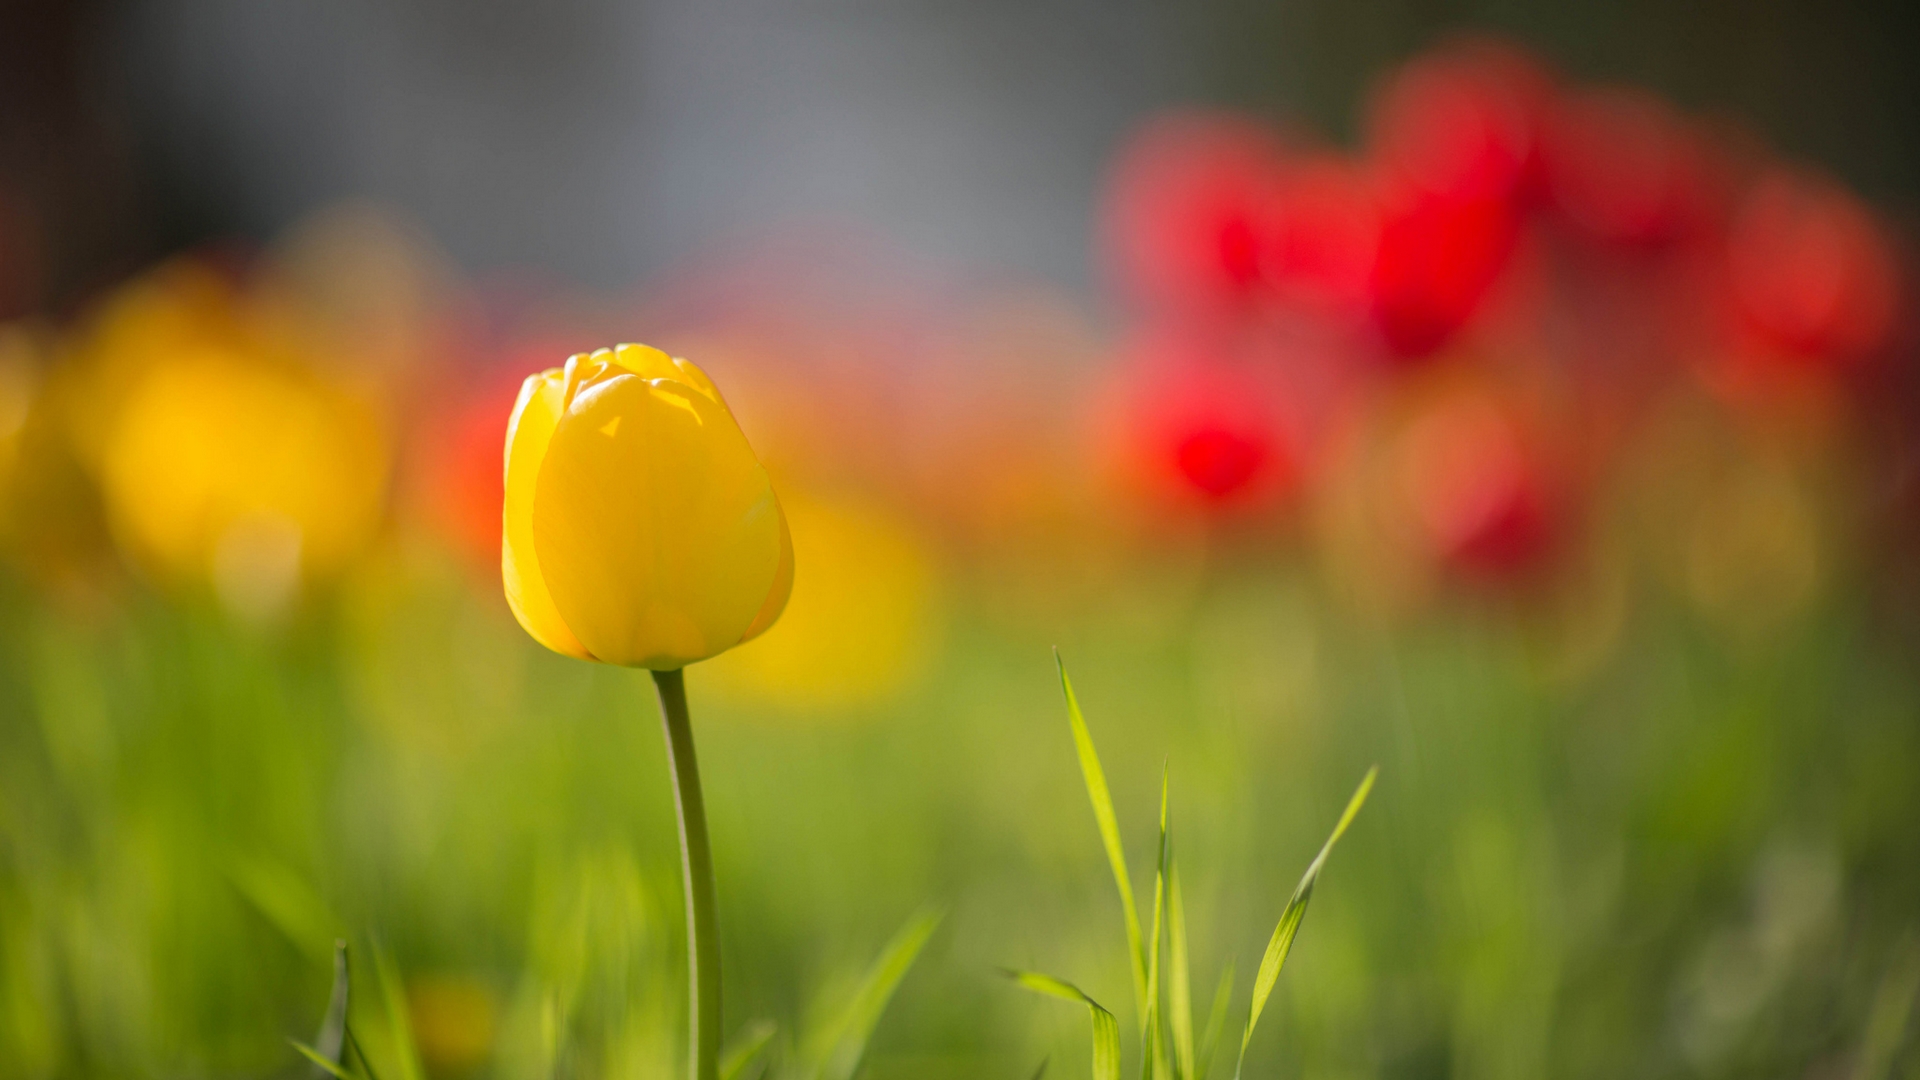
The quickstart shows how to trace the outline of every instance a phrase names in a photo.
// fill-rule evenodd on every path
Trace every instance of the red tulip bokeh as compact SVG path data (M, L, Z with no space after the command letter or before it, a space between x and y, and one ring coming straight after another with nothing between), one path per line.
M1401 501L1402 547L1464 579L1507 579L1549 560L1579 537L1572 527L1658 402L1696 392L1737 413L1759 400L1810 395L1809 373L1838 387L1895 352L1901 324L1901 265L1888 229L1859 197L1807 169L1758 157L1652 94L1632 87L1567 85L1518 47L1467 37L1441 45L1382 79L1368 109L1364 145L1349 153L1232 113L1173 113L1147 122L1117 156L1101 227L1113 273L1152 356L1130 349L1117 377L1133 388L1133 446L1202 513L1219 513L1259 496L1326 502L1330 489L1369 471L1341 464L1386 397L1421 401L1398 429L1399 478L1368 497ZM1399 387L1465 378L1492 389L1490 395L1410 394ZM1855 394L1849 408L1864 418L1880 405Z

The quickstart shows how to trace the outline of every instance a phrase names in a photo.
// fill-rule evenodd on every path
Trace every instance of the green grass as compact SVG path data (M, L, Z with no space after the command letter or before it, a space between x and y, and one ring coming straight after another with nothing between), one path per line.
M858 1080L924 1080L1085 1075L1088 1008L1044 1007L992 975L1003 964L1060 975L1119 1015L1113 1060L1198 1080L1244 1075L1425 1078L1439 1075L1698 1078L1867 1073L1898 1080L1920 1063L1902 950L1920 905L1912 822L1920 819L1920 631L1847 592L1767 650L1727 647L1651 593L1636 594L1615 651L1578 679L1544 663L1534 616L1488 604L1385 628L1348 619L1306 580L1259 565L1223 565L1204 587L1146 567L1035 615L982 583L955 598L941 663L901 697L844 715L787 714L768 702L726 699L695 669L727 958L730 1051L764 1041L736 1080L855 1065ZM532 1080L678 1074L685 1028L677 847L655 716L624 675L546 655L456 572L402 576L368 613L260 632L137 593L91 608L0 589L0 1077L42 1080L132 1076L315 1076L289 1038L323 1052L336 938L352 943L350 1030L381 1080L403 1080L410 1056L429 1080ZM864 1041L815 1054L817 1032L841 1023L910 913L932 904L945 913ZM1276 933L1359 777L1377 760L1384 778L1313 884L1311 927ZM433 987L452 985L483 1004L466 1057L435 1028ZM1277 942L1282 951L1250 1042L1251 991ZM1051 639L1076 660L1071 685L1044 658ZM1155 786L1169 778L1164 870ZM1075 693L1063 739L1059 696Z
M1057 649L1055 658L1081 773L1125 913L1128 951L1142 1000L1140 1032L1142 1080L1204 1080L1231 1004L1233 963L1229 962L1211 1012L1203 1053L1197 1053L1193 1040L1189 952L1184 900L1174 859L1170 811L1171 774L1169 765L1162 765L1151 928L1143 959L1138 918L1110 791L1086 720ZM1371 767L1287 902L1265 951L1252 990L1251 1002L1234 1069L1238 1080L1254 1032L1293 945L1315 887L1335 844L1351 825L1377 780L1378 767ZM1054 977L1027 972L1010 973L1028 989L1086 1003L1094 1012L1094 1076L1117 1075L1118 1044L1109 1014L1075 986ZM1162 997L1163 914L1171 922L1167 946L1171 977Z

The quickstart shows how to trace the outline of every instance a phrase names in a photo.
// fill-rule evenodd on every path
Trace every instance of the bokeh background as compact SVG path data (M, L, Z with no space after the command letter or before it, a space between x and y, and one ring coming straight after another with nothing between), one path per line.
M326 1006L335 938L354 944L356 1026L383 1075L447 1077L674 1076L684 1040L677 851L658 723L645 677L547 655L517 628L498 590L500 439L520 378L582 349L639 339L699 361L724 387L790 509L799 568L793 606L773 633L689 673L718 852L730 1024L769 1018L787 1076L893 930L928 906L947 916L881 1025L863 1075L926 1078L1083 1074L1085 1018L999 979L1003 965L1069 977L1129 1020L1122 918L1078 775L1049 647L1076 676L1144 893L1164 763L1202 1003L1237 960L1237 1009L1285 897L1369 763L1382 780L1333 862L1247 1062L1248 1076L1920 1076L1912 1016L1920 974L1920 509L1913 243L1920 168L1915 16L1904 4L917 4L14 2L0 9L0 1077L294 1076Z

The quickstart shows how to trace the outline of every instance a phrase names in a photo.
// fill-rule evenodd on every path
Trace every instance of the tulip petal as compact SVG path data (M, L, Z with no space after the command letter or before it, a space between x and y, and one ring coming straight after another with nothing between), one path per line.
M774 581L759 612L741 639L741 643L752 640L762 634L778 620L787 605L793 587L795 567L792 539L785 512L776 499L776 510L779 516L780 546L780 560Z
M645 379L625 372L596 378L579 389L555 429L535 490L532 523L535 544L556 609L585 646L599 661L671 670L716 654L737 644L765 605L781 564L781 515L767 475L725 406L678 379Z
M718 388L700 368L688 360L672 356L661 350L647 345L628 343L596 351L591 359L618 365L646 379L667 379L685 384L731 412L730 408Z
M532 521L536 482L556 426L564 410L565 378L557 368L527 378L508 426L505 454L502 571L507 601L521 625L535 639L552 650L581 659L593 659L557 611L541 571L535 547Z

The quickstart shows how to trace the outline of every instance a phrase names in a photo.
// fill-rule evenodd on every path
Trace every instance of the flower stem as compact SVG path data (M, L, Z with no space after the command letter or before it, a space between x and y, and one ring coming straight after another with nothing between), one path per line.
M658 694L673 778L685 885L689 946L690 1074L693 1080L717 1080L721 1029L720 961L713 868L703 797L688 712L682 670L652 672Z

